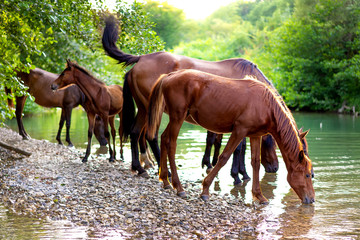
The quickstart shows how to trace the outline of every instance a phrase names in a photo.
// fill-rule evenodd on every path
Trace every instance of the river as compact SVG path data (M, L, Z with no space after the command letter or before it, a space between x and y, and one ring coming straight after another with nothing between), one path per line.
M271 201L268 205L258 208L258 214L262 216L257 225L256 230L259 239L358 239L360 235L360 140L360 118L347 115L316 113L294 113L297 124L305 130L310 129L307 139L309 146L309 155L313 162L315 175L314 182L316 201L314 205L302 205L295 193L291 190L286 178L287 172L279 151L277 150L280 163L278 172L274 174L268 174L261 168L260 176L263 193ZM179 135L177 153L177 161L180 179L188 179L200 183L205 175L205 169L201 169L201 161L205 147L206 131L200 127L185 123ZM38 139L46 139L54 143L61 111L50 111L24 118L24 126L31 137ZM251 206L252 202L251 189L251 181L240 187L233 187L230 171L231 163L229 162L219 173L209 191L224 194L228 194ZM86 230L69 227L70 223L64 223L58 228L45 223L37 219L26 219L14 215L0 206L0 229L13 229L16 222L21 222L21 226L27 226L37 232L51 232L51 228L56 229L70 229L80 234ZM81 109L75 109L72 116L71 139L76 148L85 148L87 140L87 117ZM247 144L246 162L247 170L250 178L252 174L250 162L250 148ZM131 161L129 143L126 143L124 151L125 161ZM94 139L92 149L93 157L99 150L99 143ZM17 131L16 121L14 119L5 123ZM165 128L167 120L166 116L159 131ZM46 239L46 234L40 234L35 238ZM225 143L229 135L225 135L223 142Z

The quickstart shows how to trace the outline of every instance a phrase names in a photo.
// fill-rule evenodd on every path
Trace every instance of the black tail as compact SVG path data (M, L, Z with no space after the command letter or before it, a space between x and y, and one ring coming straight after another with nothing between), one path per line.
M120 133L122 137L124 142L126 141L131 132L132 127L135 122L135 107L129 84L128 85L129 72L127 72L125 76L123 88L123 101L124 99L123 106L121 122L121 128Z
M107 54L111 57L119 61L119 63L123 63L125 67L126 66L134 64L138 62L140 58L140 56L130 55L132 54L127 54L123 52L116 46L116 42L118 38L118 27L116 23L115 18L114 16L111 16L106 19L106 25L103 34L102 41L103 47Z

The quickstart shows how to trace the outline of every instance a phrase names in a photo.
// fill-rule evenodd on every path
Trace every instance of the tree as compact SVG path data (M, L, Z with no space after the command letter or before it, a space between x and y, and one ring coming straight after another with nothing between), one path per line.
M297 109L316 110L337 110L345 100L350 104L360 106L360 99L358 95L360 88L360 58L359 54L360 46L359 36L360 32L360 2L350 0L339 0L335 1L327 0L310 1L304 0L297 0L295 6L294 17L288 21L274 32L270 41L269 50L272 55L277 67L274 72L276 76L275 84L290 106Z
M171 49L178 44L179 44L182 32L181 28L183 23L185 19L185 16L182 10L174 7L170 5L166 2L161 3L154 1L148 0L144 5L144 10L148 13L149 21L156 23L152 28L160 37L165 43L165 47L168 49Z
M26 88L17 79L15 70L27 72L36 66L52 72L61 72L64 68L66 59L70 58L74 60L81 61L81 65L104 76L113 75L108 72L110 64L104 63L112 61L105 56L101 44L101 31L104 24L103 18L108 12L103 9L96 9L95 5L99 5L102 1L95 1L94 6L87 0L61 0L57 1L49 0L1 0L0 9L0 55L0 88L8 87L13 90L15 94L24 95ZM150 28L151 27L140 4L136 2L129 6L119 0L116 7L117 15L122 21L122 33L118 41L130 51L142 53L163 48L161 41ZM13 111L8 109L6 100L13 97L13 95L7 95L1 90L0 95L0 122L13 116ZM117 71L117 78L121 77L121 71Z

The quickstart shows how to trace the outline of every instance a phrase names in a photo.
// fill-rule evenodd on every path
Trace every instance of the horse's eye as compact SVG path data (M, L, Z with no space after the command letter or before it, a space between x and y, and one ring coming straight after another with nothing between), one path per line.
M306 174L306 178L310 178L310 174Z

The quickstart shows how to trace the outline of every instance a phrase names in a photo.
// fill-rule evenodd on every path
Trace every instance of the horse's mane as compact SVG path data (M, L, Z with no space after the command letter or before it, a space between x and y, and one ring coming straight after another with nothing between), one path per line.
M98 79L92 75L89 71L84 68L80 66L75 62L71 62L71 65L79 70L85 74L92 78L97 82L101 84L106 85L104 82Z
M244 73L244 75L249 75L254 76L260 81L269 85L273 88L275 89L273 85L257 66L257 65L250 61L245 59L239 58L237 59L233 59L235 60L234 65L233 64L234 69L238 70Z
M298 154L299 150L302 150L302 144L300 138L298 134L298 129L295 120L293 116L280 95L276 91L276 90L266 86L264 88L264 96L268 101L270 108L273 109L273 113L277 123L277 131L285 143L284 147L286 148L285 150L292 154Z

